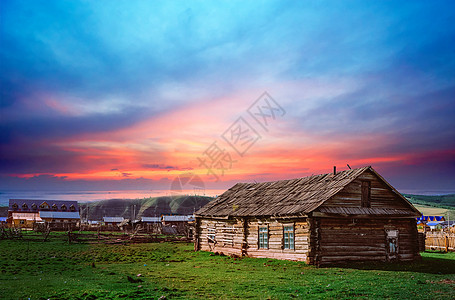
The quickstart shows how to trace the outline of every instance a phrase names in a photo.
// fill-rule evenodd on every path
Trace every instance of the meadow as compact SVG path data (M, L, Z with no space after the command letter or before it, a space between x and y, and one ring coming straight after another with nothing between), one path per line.
M455 253L424 252L421 261L410 263L372 264L357 264L334 267L319 268L298 262L248 258L234 258L203 252L193 252L193 244L182 242L148 243L140 244L98 244L68 243L64 233L53 233L45 243L40 237L28 238L26 232L23 239L7 240L0 241L0 299L194 299L322 299L365 299L378 298L401 299L455 299Z

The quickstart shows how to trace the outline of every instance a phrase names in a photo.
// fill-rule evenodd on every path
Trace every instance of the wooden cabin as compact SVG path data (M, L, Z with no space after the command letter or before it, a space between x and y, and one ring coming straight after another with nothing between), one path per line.
M196 222L195 237L195 250L199 250L254 257L271 258L304 261L309 264L321 265L354 261L409 261L419 258L416 218L421 215L416 208L371 167L362 168L289 180L258 183L238 183L195 213Z

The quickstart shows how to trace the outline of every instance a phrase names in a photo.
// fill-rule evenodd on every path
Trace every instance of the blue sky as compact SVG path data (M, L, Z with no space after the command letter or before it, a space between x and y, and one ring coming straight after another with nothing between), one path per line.
M414 2L374 1L249 1L245 2L227 1L1 1L0 59L1 65L0 164L1 188L26 187L33 181L43 187L60 186L82 188L88 186L131 188L162 187L185 169L202 175L206 173L197 163L196 157L266 90L286 111L286 115L247 156L239 161L216 186L228 187L232 182L250 180L271 180L329 172L332 165L373 166L399 188L455 189L455 25L455 5L450 1ZM149 169L150 165L174 167Z

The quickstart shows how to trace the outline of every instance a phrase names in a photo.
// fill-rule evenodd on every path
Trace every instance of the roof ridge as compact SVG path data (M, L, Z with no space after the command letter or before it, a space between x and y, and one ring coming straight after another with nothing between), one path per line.
M196 212L196 215L229 215L234 216L251 215L252 210L256 213L276 209L275 215L284 215L291 212L308 213L316 209L366 171L372 169L371 165L365 167L347 170L339 172L334 175L330 173L315 175L299 178L257 183L238 183ZM271 205L263 205L267 203Z
M244 184L253 185L269 183L271 184L279 182L289 181L305 179L313 177L317 177L329 175L329 176L333 175L333 171L328 173L320 174L313 174L308 176L302 177L293 178L285 179L270 181L257 182L253 183L249 182L240 182L236 183L233 187L239 184ZM363 166L365 167L360 167L358 168L345 170L337 172L335 176L339 176L337 175L339 174L356 171L361 169L365 170L369 168L373 168L370 166Z

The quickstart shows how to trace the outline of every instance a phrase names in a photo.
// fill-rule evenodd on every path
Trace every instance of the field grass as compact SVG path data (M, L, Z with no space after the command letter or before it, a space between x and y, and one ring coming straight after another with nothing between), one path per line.
M415 204L414 205L423 215L428 216L445 216L446 219L448 219L448 213L450 213L450 220L451 220L455 219L455 210L451 209L435 207L428 206Z
M0 299L157 299L164 296L168 299L283 299L301 298L358 299L380 298L403 299L453 299L455 295L455 253L423 253L421 261L413 263L376 264L359 264L342 267L318 268L297 262L247 258L236 259L225 256L218 256L205 252L194 252L192 244L182 243L129 244L123 245L88 244L67 244L64 234L53 233L46 243L41 239L0 241Z

